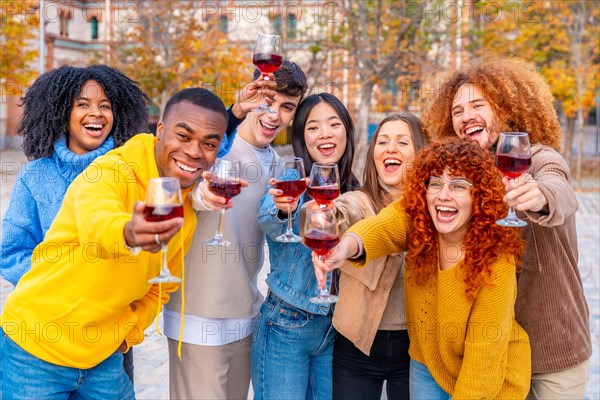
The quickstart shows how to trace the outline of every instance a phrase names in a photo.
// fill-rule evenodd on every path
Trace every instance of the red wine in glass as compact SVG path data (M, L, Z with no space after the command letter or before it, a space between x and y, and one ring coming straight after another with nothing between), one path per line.
M496 159L496 163L499 170L506 176L512 179L516 178L520 176L527 171L531 163L531 157L525 156L514 155L498 154Z
M501 132L496 147L496 165L501 172L511 180L517 178L526 172L531 163L531 152L528 134L523 132ZM517 217L513 207L510 205L507 216L496 221L496 224L507 227L522 227L528 224Z
M151 222L159 222L179 217L184 217L183 204L179 181L177 179L169 177L153 178L149 180L145 200L145 206L143 212L145 220ZM180 282L180 278L172 276L168 268L168 249L167 242L160 242L162 258L160 274L156 277L149 280L149 283L155 284L156 283ZM154 240L158 240L157 233Z
M304 180L292 180L290 181L279 181L274 184L275 188L282 191L283 195L292 197L296 198L305 191L308 183Z
M241 167L239 162L225 159L220 159L212 166L211 171L214 175L208 179L208 189L219 196L225 198L228 204L230 199L240 194L242 185L240 181L241 175ZM219 218L218 227L213 238L203 242L210 246L227 246L231 244L228 240L223 240L223 225L225 214L225 208L221 208Z
M325 205L329 203L340 195L340 189L338 185L329 185L325 186L308 186L307 191L310 196L320 205Z
M146 205L143 212L145 220L151 222L158 222L167 220L179 217L183 218L183 205L179 204L180 205L163 204L165 205Z
M271 167L269 183L275 188L282 191L282 195L295 198L295 199L303 193L307 185L305 178L305 171L303 159L299 157L282 157ZM284 233L275 238L276 242L291 243L300 242L303 238L294 233L293 229L291 204L289 204L287 211L287 227Z
M282 41L280 35L276 35L260 34L257 39L253 54L253 63L262 74L264 80L268 80L268 74L274 73L276 71L280 68L283 62L282 51ZM258 108L251 111L274 113L276 112L269 108L263 97L263 101L259 104Z
M321 207L325 207L340 195L340 180L338 167L336 163L332 163L314 162L311 168L310 181L307 189L308 193Z
M335 210L326 208L320 208L316 209L311 209L307 210L305 220L305 231L303 241L305 246L309 248L315 252L320 261L324 261L325 256L339 243L339 230ZM316 296L310 298L310 302L318 304L327 304L336 302L338 300L337 296L331 294L326 283L323 287L318 288L319 292ZM335 278L335 273L331 273L331 277L332 283Z
M283 62L283 58L281 55L269 53L255 53L253 56L253 63L260 72L266 75L274 72L278 70L281 66Z
M313 229L306 232L304 236L304 244L318 255L322 256L326 254L339 243L339 236L334 234L328 233Z
M208 186L210 191L218 195L227 199L227 201L241 193L241 182L237 181L233 181L218 179L219 178L210 180Z

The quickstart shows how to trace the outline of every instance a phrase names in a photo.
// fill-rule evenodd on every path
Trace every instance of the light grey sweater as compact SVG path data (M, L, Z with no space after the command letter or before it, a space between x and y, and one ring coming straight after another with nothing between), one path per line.
M257 277L263 265L264 257L265 235L256 223L260 200L267 188L269 176L265 175L262 164L249 144L237 135L231 150L223 159L240 161L242 169L242 178L248 181L249 185L241 190L240 194L232 199L234 207L226 211L223 226L223 238L233 244L226 247L222 246L216 247L208 246L203 242L213 237L218 226L219 211L197 211L197 226L191 247L185 258L185 314L209 318L254 318L258 313L264 298L257 287ZM165 307L180 313L181 305L180 289L172 295ZM278 155L273 151L273 161L278 160Z

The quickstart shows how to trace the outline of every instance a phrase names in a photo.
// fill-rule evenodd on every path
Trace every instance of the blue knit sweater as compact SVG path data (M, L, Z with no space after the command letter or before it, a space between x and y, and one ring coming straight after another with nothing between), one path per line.
M68 187L75 178L79 174L99 156L105 154L114 147L113 137L109 136L101 146L94 151L81 155L71 152L67 147L65 138L59 139L55 144L52 156L35 160L29 163L24 167L13 188L9 205L2 222L2 233L0 273L3 278L15 285L20 279L31 267L31 256L34 249L43 239L60 208L65 194Z

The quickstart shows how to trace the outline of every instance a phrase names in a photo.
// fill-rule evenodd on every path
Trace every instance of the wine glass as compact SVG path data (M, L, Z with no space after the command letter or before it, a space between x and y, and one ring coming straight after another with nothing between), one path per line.
M528 134L521 132L501 132L498 142L496 153L496 165L503 174L511 180L517 178L526 172L531 163L531 154ZM509 206L508 215L504 218L496 221L497 224L506 227L522 227L528 224L517 217L512 206Z
M179 181L175 178L153 178L149 180L148 187L145 199L145 207L143 212L145 220L151 222L157 222L179 217L183 217L183 204ZM167 242L161 242L162 262L160 275L148 281L150 283L157 283L180 282L181 279L170 274L168 267L167 249ZM159 238L156 234L155 238Z
M211 169L212 174L208 179L208 187L210 191L222 197L226 198L227 202L232 198L241 193L240 168L240 162L221 159ZM225 213L225 209L221 208L220 213L218 228L213 238L204 242L211 246L228 246L230 242L223 240L223 236L222 232Z
M269 80L268 74L273 73L281 67L283 60L281 53L282 43L280 35L259 34L253 54L253 63L262 74L264 80ZM276 112L270 109L263 98L263 100L257 109L251 111L274 113Z
M312 165L310 176L310 179L307 190L308 194L318 203L320 207L325 207L333 200L339 196L340 192L340 180L338 167L336 163L323 163L317 162Z
M306 188L307 184L305 177L305 172L303 159L298 157L283 157L274 165L271 171L271 184L277 189L282 191L284 196L297 198L303 193ZM288 243L301 241L301 237L293 233L292 225L292 216L291 207L288 207L288 220L286 232L275 239L276 241Z
M339 242L339 235L338 226L334 210L323 208L307 210L304 235L304 245L314 251L320 260L324 261L323 257L329 253ZM309 299L312 303L321 304L333 303L339 300L337 296L331 295L327 283L324 287L319 289L319 294ZM332 272L332 283L334 282L335 272Z

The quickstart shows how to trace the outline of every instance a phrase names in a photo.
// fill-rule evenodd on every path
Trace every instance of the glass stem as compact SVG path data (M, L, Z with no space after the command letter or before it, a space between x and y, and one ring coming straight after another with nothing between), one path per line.
M223 225L225 213L225 209L221 209L220 212L219 222L218 225L218 229L215 235L215 238L221 239L223 235L222 234Z
M167 243L162 243L161 245L162 259L162 270L161 274L168 275L170 274L168 268L168 264L167 249L168 251Z
M287 229L285 234L288 236L292 236L293 234L292 219L292 215L291 206L289 206L288 209L288 214Z
M326 296L328 293L327 274L326 277L325 282L323 287L319 288L319 296ZM322 262L324 262L325 261L321 255L318 255L318 259Z
M517 218L516 214L514 210L513 206L509 206L508 213L505 219L513 220Z

